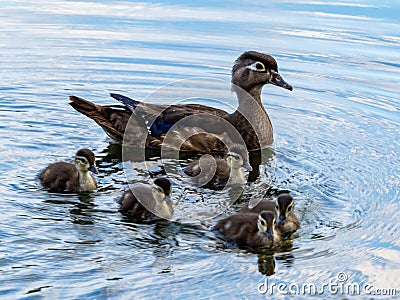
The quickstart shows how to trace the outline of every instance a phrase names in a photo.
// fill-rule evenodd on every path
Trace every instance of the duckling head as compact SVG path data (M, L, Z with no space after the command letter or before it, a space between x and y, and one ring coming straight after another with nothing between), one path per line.
M225 159L228 165L231 169L239 169L242 167L251 172L252 168L249 162L249 158L247 149L245 146L238 144L234 144L231 148L230 146L229 152L226 154Z
M238 86L246 91L250 92L254 89L261 90L262 86L269 83L289 90L293 90L292 86L285 82L278 72L278 66L276 61L272 56L254 51L249 51L244 53L236 60L232 70L232 82L234 86Z
M278 226L278 227L282 227L285 225L286 219L289 216L293 213L294 209L294 200L292 196L288 194L280 194L277 199L279 211Z
M166 178L158 178L154 180L152 187L152 194L154 198L157 202L161 202L163 201L170 202L171 200L172 185L170 180Z
M262 211L259 215L257 224L259 232L262 234L265 234L268 239L272 242L273 242L274 238L274 234L276 222L275 214L271 211Z
M95 174L99 174L95 164L95 156L93 152L91 150L87 149L79 149L75 156L75 163L80 173L85 173L89 171L90 171Z

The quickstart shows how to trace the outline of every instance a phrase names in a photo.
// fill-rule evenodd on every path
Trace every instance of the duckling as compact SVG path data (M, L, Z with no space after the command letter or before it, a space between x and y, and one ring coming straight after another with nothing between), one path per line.
M76 154L74 163L58 162L51 164L40 173L38 177L43 187L47 189L51 192L58 192L65 193L63 192L73 193L84 192L93 190L97 188L97 183L92 173L99 174L95 165L95 156L91 150L87 149L79 149Z
M245 184L246 180L241 169L243 167L252 172L252 168L249 162L249 158L247 150L245 147L239 144L234 144L229 150L224 159L214 157L210 155L204 155L198 160L192 162L184 169L184 173L193 178L193 181L199 186L215 190L222 189L227 185L238 185Z
M276 216L275 211L266 210L259 213L238 213L221 220L216 224L215 229L224 235L228 242L233 243L242 248L262 248L264 247L269 248L278 245L281 241L281 235L279 231L276 227Z
M81 113L94 120L110 137L122 144L126 127L130 116L134 114L144 120L134 125L138 131L133 133L132 140L143 139L145 148L160 147L166 134L177 122L186 117L203 113L215 116L224 119L232 125L242 137L248 150L255 150L269 146L273 141L273 131L272 124L261 100L261 89L266 84L270 84L292 91L292 86L285 82L278 72L278 66L276 61L272 56L254 51L247 51L240 55L236 60L232 69L232 89L236 94L239 104L237 110L231 114L220 109L198 104L167 105L159 105L140 102L118 94L111 94L112 97L124 105L118 105L105 106L97 105L76 96L70 96L71 106ZM209 144L208 154L219 150L213 149L213 145L219 146L218 142L200 143L201 144ZM214 128L217 135L223 133L223 128ZM148 124L147 129L143 131L142 124ZM186 151L197 151L195 147ZM217 137L207 136L212 139ZM198 138L204 138L200 134ZM199 143L191 141L195 145Z
M173 208L171 198L171 182L166 178L158 178L154 180L152 187L151 185L137 184L133 186L128 190L124 192L122 196L118 201L120 206L119 210L122 214L139 219L151 221L164 218L165 219L171 219L173 214Z
M292 196L288 194L282 194L278 196L277 201L279 209L278 227L282 233L288 233L296 231L300 228L300 223L298 219L294 213L294 200Z
M294 200L292 196L288 194L280 194L276 201L272 199L263 199L257 202L253 200L251 200L242 207L239 212L242 213L259 213L265 210L275 210L278 216L277 226L281 233L287 233L296 231L300 228L300 224L297 218L294 213Z

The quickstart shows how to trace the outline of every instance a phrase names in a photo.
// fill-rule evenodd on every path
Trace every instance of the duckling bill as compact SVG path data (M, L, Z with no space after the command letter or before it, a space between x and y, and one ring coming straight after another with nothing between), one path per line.
M153 185L136 184L123 193L122 197L118 201L120 206L119 211L123 214L137 219L141 219L151 221L161 219L171 219L173 214L173 208L171 198L172 189L171 188L171 182L166 178L158 178L154 180Z
M51 192L70 193L84 192L94 190L97 188L97 183L95 178L91 173L97 174L98 172L95 163L95 156L91 150L87 149L81 149L76 152L74 163L58 162L51 164L47 167L39 174L38 178L43 187L47 189Z

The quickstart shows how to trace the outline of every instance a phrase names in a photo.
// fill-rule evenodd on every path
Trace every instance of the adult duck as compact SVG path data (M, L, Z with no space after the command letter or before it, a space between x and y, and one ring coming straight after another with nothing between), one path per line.
M292 91L292 86L285 82L278 72L278 66L276 61L272 56L254 51L249 51L242 54L235 62L232 69L232 90L236 93L239 105L235 112L230 114L220 109L198 104L166 105L159 105L140 102L118 94L110 95L124 105L117 105L105 106L97 105L76 96L70 96L71 106L78 111L92 119L103 128L106 133L114 140L118 142L123 142L128 122L132 114L142 120L141 125L136 120L138 131L129 140L144 140L143 144L146 148L161 147L166 134L176 123L187 117L202 114L208 114L219 118L234 127L243 139L248 150L256 150L270 145L273 141L273 128L268 115L262 104L261 95L262 87L266 84L270 84L287 89ZM198 135L199 143L206 144L215 144L214 140L219 138L219 134L226 132L226 124L214 126L215 131L210 135ZM218 152L222 149L210 148L199 152ZM213 142L207 143L203 142L206 137ZM199 151L195 148L186 150ZM139 127L144 124L144 129Z

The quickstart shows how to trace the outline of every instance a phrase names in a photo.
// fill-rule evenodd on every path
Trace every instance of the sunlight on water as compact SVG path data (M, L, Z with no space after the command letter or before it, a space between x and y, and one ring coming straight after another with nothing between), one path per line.
M362 286L371 285L373 290L399 288L399 192L400 180L399 77L398 48L399 40L398 3L391 1L237 1L194 3L187 1L34 1L12 0L3 2L0 14L0 52L2 79L0 86L0 148L2 155L0 185L2 220L0 224L0 295L7 299L39 297L50 298L255 298L267 284L295 284L314 283L318 288L331 281ZM174 220L149 223L135 221L120 215L116 201L128 186L121 146L113 143L93 121L78 113L68 105L68 95L76 95L102 105L118 103L108 96L113 91L140 100L159 103L188 102L195 101L230 111L238 104L229 86L232 63L245 50L256 50L273 55L279 63L279 72L295 89L291 92L268 85L263 88L262 99L274 126L274 146L256 178L252 178L239 198L232 192L197 189L176 172L173 176L173 200L178 203ZM295 198L297 215L301 223L301 229L280 248L272 251L247 251L228 246L212 229L218 219L233 212L254 195L270 196L288 190ZM36 176L45 166L55 161L71 161L78 148L91 148L97 157L99 188L94 192L76 195L50 194L39 186ZM162 161L155 156L146 161L129 162L131 173L128 180L149 183L152 179L147 169L158 172ZM185 86L184 79L209 79L206 94L202 84ZM167 161L170 167L179 170L189 161L185 159ZM322 298L335 298L339 295L325 290ZM287 297L275 290L273 297ZM262 297L268 298L272 295L269 289ZM364 291L364 297L375 296ZM308 298L306 293L297 296Z

